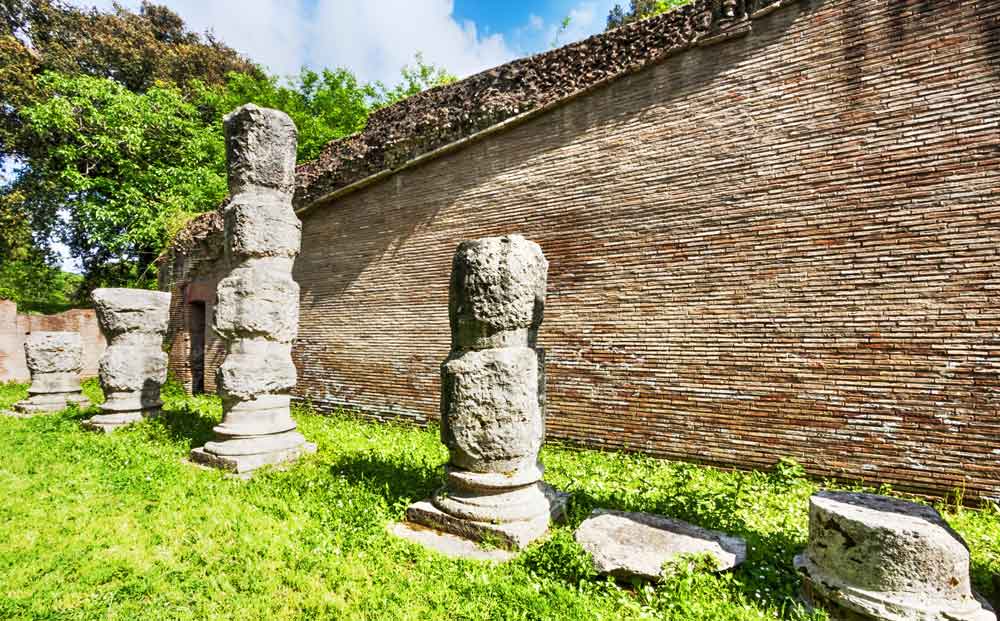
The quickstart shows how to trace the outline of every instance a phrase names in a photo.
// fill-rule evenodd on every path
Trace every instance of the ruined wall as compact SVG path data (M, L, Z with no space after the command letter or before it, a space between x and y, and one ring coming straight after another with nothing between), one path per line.
M27 381L31 378L25 362L24 344L26 335L34 331L63 331L76 332L81 335L84 356L82 376L86 378L98 376L98 362L108 344L102 334L95 313L92 309L76 309L53 315L18 315L16 303L6 300L0 300L0 381Z
M221 228L215 220L220 215L212 213L200 217L203 222L195 224L186 231L188 238L179 241L172 251L162 257L159 266L160 289L171 293L170 318L165 342L168 353L168 369L171 376L181 382L189 392L215 392L215 372L223 360L225 352L224 343L211 328L218 281L228 272L224 262L224 242ZM204 350L203 371L203 386L196 380L198 365L194 361L200 348Z
M322 205L304 215L303 249L294 274L302 287L302 318L296 351L300 395L323 409L346 404L380 417L437 418L440 364L448 352L447 290L451 256L459 240L516 232L538 242L551 262L542 345L547 348L549 437L727 466L770 467L782 456L794 456L816 474L888 482L899 488L939 494L964 485L968 494L1000 495L1000 464L995 453L1000 437L1000 269L1000 153L997 143L1000 96L1000 0L971 2L802 0L754 21L753 33L717 45L692 49L512 128Z

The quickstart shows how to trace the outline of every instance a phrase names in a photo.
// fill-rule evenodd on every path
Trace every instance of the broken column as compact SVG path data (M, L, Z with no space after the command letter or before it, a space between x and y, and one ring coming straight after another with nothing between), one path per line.
M81 391L80 374L83 364L83 349L80 334L73 332L34 332L29 334L25 342L25 351L27 366L31 375L31 384L28 390L30 397L15 404L14 409L15 415L28 416L37 414L57 412L75 404L82 409L88 407L90 403Z
M163 341L169 322L170 294L165 292L119 288L101 288L94 291L92 295L100 326L110 344L100 359L99 370L100 382L105 395L105 402L100 405L102 413L83 422L83 426L93 430L109 432L159 413L162 403L160 397L161 389L167 377L167 355L163 350Z
M316 449L297 430L290 413L290 390L296 385L296 370L291 359L291 344L297 333L299 314L299 287L290 274L300 247L301 225L292 208L297 138L295 125L285 113L248 104L225 116L224 122L226 137L230 198L223 208L227 260L232 270L218 285L213 327L226 343L227 353L217 373L217 387L223 402L224 421L214 428L216 440L192 451L192 460L244 474L264 465L287 461Z
M473 540L487 540L508 548L521 548L546 533L552 519L561 515L566 498L542 482L543 468L538 457L545 433L544 352L536 346L537 331L542 321L548 264L539 246L517 235L474 240L460 244L453 260L449 308L452 341L450 354L441 367L441 437L450 454L444 487L428 501L414 503L406 512L409 521Z
M925 621L995 621L996 617L986 604L975 595L970 586L968 549L960 536L951 529L936 510L928 506L871 494L824 491L810 498L810 519L808 548L794 560L803 577L803 597L810 604L827 610L833 619L848 621L872 620L899 621L918 619Z

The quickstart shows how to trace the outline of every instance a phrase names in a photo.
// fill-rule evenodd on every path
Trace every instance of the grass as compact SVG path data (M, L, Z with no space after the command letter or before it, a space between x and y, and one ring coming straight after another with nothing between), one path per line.
M510 563L499 566L446 559L389 536L384 525L401 517L408 503L431 493L439 483L446 454L435 431L369 423L344 414L325 418L300 409L295 415L304 434L319 445L319 451L286 470L260 472L250 481L234 480L183 462L190 448L207 439L222 410L214 397L186 397L174 387L167 391L167 416L109 436L80 431L78 421L88 415L72 409L54 416L0 420L0 618L13 620L310 619L674 619L679 620L815 619L796 604L797 579L791 561L807 538L807 499L817 488L793 462L784 462L772 473L738 473L647 458L550 446L543 453L549 482L573 494L569 523ZM596 506L663 513L748 538L749 560L734 572L714 575L684 566L660 585L619 584L594 576L586 556L572 538L572 529ZM996 510L974 511L951 505L939 507L971 546L976 587L992 596L991 576L1000 570L1000 515ZM25 395L24 385L0 385L0 410ZM90 396L100 398L94 383L87 384Z

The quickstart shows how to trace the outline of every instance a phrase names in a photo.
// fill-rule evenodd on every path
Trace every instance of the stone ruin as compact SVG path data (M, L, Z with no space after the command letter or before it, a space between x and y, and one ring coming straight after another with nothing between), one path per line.
M74 332L32 332L25 341L25 352L27 365L31 375L31 384L28 390L29 397L13 405L15 416L29 416L38 414L58 412L73 404L82 409L90 405L89 401L81 392L80 374L83 364L83 351L82 340L79 334Z
M595 570L599 573L623 580L638 578L654 581L661 578L665 564L682 559L686 555L709 555L714 559L716 571L728 570L746 561L747 545L744 539L718 531L705 529L683 521L655 514L595 509L575 532L575 539L591 556Z
M161 405L160 393L167 376L167 355L163 350L163 341L168 325L171 294L162 292L121 288L115 289L101 288L94 291L92 296L102 330L108 339L109 346L101 358L99 366L100 382L105 395L105 402L100 405L101 413L83 422L84 427L92 430L108 432L159 413Z
M995 621L995 614L971 589L969 571L970 558L966 544L932 507L872 494L824 491L810 499L808 548L794 560L803 578L803 597L809 604L826 609L833 619L845 621L877 620L882 621Z
M217 387L223 402L224 420L214 430L217 439L191 451L192 461L244 474L265 465L296 459L302 453L316 450L297 430L290 413L290 392L297 378L290 347L298 331L299 288L291 275L293 263L300 249L301 225L292 208L297 138L295 123L284 113L247 104L224 118L230 197L224 208L226 255L231 271L218 285L213 328L226 343L226 355L217 375Z
M441 367L441 437L450 454L444 487L430 499L413 504L406 513L409 522L475 541L487 540L504 548L521 548L545 534L552 519L561 517L566 499L543 482L543 468L538 457L545 435L545 396L544 351L536 346L537 332L542 321L548 264L539 246L517 235L487 238L461 243L453 259L449 307L452 340L451 353Z

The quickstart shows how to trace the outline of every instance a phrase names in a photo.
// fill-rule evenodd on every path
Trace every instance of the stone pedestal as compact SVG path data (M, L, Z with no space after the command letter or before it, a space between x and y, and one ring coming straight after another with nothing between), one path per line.
M543 468L537 458L545 433L544 351L536 347L537 330L542 321L548 265L538 245L514 234L508 237L486 238L461 244L454 257L450 289L451 353L442 366L442 440L450 452L444 487L430 499L412 505L407 512L408 521L456 535L509 548L522 548L546 533L552 520L562 517L566 498L542 482Z
M227 354L217 373L217 386L223 401L224 421L214 428L216 440L191 451L191 460L243 474L265 465L285 462L316 449L297 430L289 410L289 392L296 384L296 370L291 359L291 344L297 333L299 313L299 288L291 275L293 263L300 249L301 225L292 208L296 151L296 128L290 118L282 112L247 104L225 117L230 199L224 207L226 254L232 271L218 284L213 328L226 342Z
M810 499L810 530L808 548L794 560L803 577L803 597L809 604L826 609L833 619L845 621L875 620L884 621L995 621L995 614L971 590L969 575L969 555L966 545L933 508L878 495L841 492L821 492Z
M57 412L75 404L82 409L91 405L81 392L80 375L83 363L83 349L80 334L72 332L34 332L29 334L25 342L25 352L27 365L31 375L31 385L28 390L30 397L14 404L14 416L26 416Z
M105 394L105 401L100 407L102 413L82 422L84 427L92 430L108 432L159 413L161 406L160 392L167 376L167 356L162 346L169 320L170 294L156 291L102 288L94 291L92 295L100 326L110 344L99 362L100 381Z

